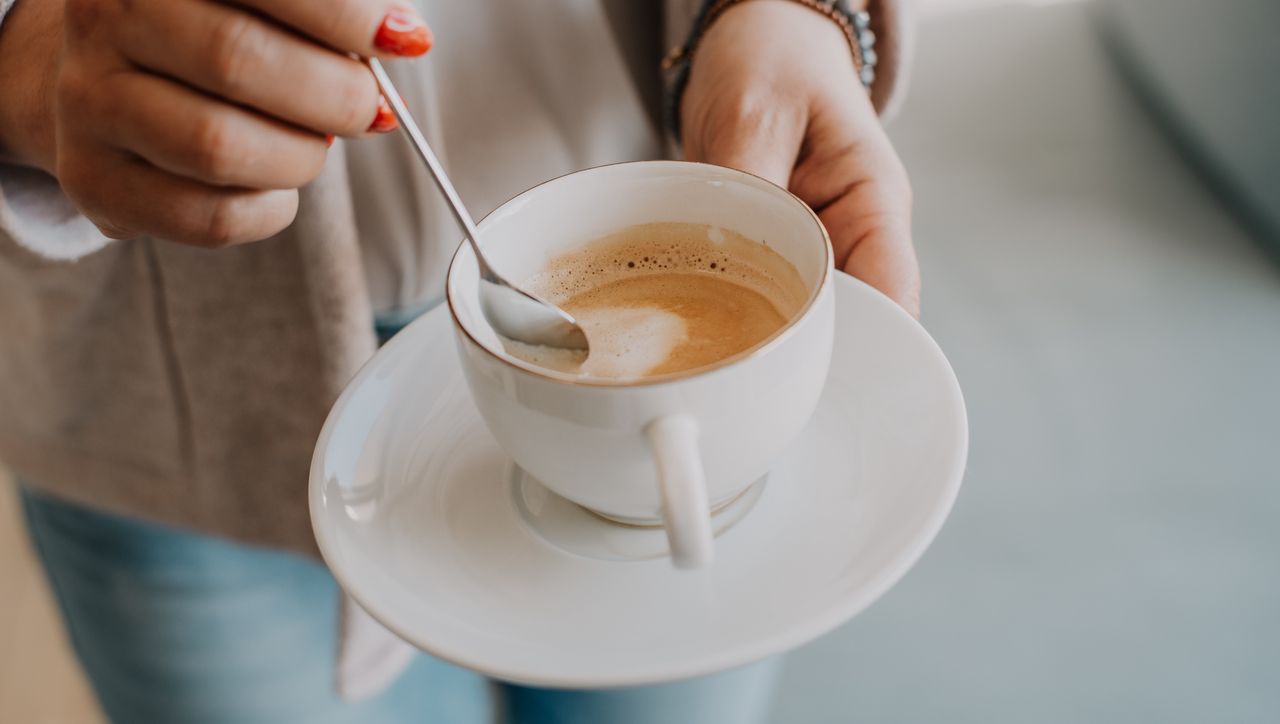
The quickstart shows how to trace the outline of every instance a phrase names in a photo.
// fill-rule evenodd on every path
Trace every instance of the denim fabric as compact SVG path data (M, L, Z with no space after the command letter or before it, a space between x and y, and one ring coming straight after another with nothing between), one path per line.
M184 531L101 513L26 491L22 497L29 530L60 607L77 656L110 720L119 724L339 724L398 724L405 722L468 724L487 722L493 705L488 682L481 676L423 655L382 697L354 704L341 703L334 692L339 587L322 565L288 553L259 549Z
M339 589L323 565L291 554L252 547L146 522L105 514L24 490L23 505L30 532L66 622L74 649L108 717L119 724L338 724L487 724L502 716L510 724L751 724L766 722L779 666L776 660L689 681L657 686L593 691L550 690L491 683L482 676L422 654L385 694L355 704L341 702L333 692Z

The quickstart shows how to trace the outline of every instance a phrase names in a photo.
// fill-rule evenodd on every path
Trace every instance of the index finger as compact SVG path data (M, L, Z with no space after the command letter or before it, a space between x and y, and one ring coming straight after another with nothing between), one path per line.
M333 48L365 57L416 57L425 54L432 46L433 36L426 23L412 6L403 0L237 0L237 4L257 10L282 24Z

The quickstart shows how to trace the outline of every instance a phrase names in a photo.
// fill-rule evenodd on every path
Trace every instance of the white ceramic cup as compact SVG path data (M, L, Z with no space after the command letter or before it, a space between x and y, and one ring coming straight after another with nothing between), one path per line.
M612 519L665 525L675 565L691 569L709 564L713 551L710 511L759 480L810 419L826 379L834 339L833 251L817 215L789 192L755 176L708 164L652 160L593 168L548 181L507 202L479 223L480 243L500 273L517 282L542 270L551 258L616 231L645 222L686 222L727 228L768 245L795 266L811 293L803 308L784 328L759 346L707 368L631 382L575 379L509 356L479 310L477 262L468 245L461 246L450 267L446 291L464 372L478 410L500 446L524 471L561 496Z

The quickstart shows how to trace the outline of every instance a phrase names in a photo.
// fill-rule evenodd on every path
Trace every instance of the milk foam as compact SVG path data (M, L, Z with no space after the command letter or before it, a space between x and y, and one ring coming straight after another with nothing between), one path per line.
M579 311L574 317L586 334L592 349L589 357L578 351L532 345L503 338L504 349L511 355L536 365L565 373L588 377L624 379L638 379L665 361L686 337L686 323L679 315L654 307L606 307Z
M593 351L581 366L579 373L586 376L628 379L640 377L661 364L686 337L686 323L679 315L662 309L651 307L634 308L601 308L582 310L576 318L583 327Z

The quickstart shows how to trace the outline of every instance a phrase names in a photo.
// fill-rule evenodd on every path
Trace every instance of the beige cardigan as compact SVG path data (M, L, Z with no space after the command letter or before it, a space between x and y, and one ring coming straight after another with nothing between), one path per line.
M353 373L376 349L359 239L357 205L387 189L355 188L344 154L333 154L321 177L303 190L297 221L273 239L226 250L207 251L150 238L115 243L73 232L86 226L46 178L10 167L0 203L0 459L27 483L72 501L243 541L315 554L305 498L311 450L329 407ZM638 93L652 107L660 100L656 60L666 46L683 35L697 0L668 0L664 25L656 4L605 0L611 26ZM882 64L873 97L881 111L900 93L905 40L899 0L873 3ZM432 85L401 77L402 88L426 107L441 101ZM409 154L391 155L387 177L411 173ZM19 209L42 209L37 223ZM347 154L360 154L360 142L351 142ZM423 213L406 205L402 214Z

